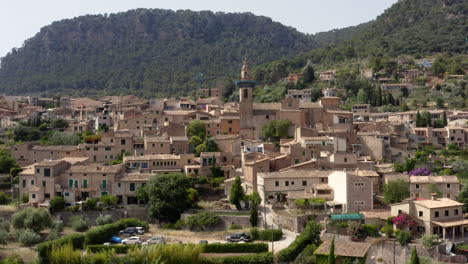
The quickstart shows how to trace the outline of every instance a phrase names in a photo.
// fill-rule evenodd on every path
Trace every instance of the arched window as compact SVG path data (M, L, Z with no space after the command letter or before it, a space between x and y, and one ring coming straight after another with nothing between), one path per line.
M249 96L248 93L248 89L244 89L243 93L243 97L246 98L250 97Z

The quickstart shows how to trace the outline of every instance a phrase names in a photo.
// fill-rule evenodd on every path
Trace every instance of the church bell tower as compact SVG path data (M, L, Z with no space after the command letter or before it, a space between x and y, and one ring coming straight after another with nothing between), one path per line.
M249 139L253 139L255 127L253 123L253 90L255 87L256 82L252 78L250 67L246 58L244 61L241 70L241 80L236 82L236 85L239 90L239 94L240 104L239 108L240 112L240 131L241 137Z

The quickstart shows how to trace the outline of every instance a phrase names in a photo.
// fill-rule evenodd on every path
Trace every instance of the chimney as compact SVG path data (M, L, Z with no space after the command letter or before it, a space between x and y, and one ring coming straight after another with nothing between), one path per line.
M431 193L430 196L431 196L431 200L436 200L437 193Z

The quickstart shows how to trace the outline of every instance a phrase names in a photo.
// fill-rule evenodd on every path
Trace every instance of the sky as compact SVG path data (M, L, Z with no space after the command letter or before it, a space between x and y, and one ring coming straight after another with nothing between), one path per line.
M259 15L267 16L287 26L291 26L304 33L315 33L359 24L373 19L399 0L282 0L1 0L0 5L0 57L4 56L13 48L20 48L24 41L34 36L42 27L50 24L54 21L89 14L100 14L121 12L137 8L157 8L178 10L180 9L221 11L226 12L249 12Z

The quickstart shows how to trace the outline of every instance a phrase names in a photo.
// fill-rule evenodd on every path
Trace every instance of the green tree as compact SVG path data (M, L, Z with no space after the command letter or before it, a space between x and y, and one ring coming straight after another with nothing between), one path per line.
M4 150L0 150L0 173L7 174L9 174L12 168L19 168L19 166L16 161L14 157L13 158L9 151Z
M258 220L258 207L261 202L261 198L258 192L254 191L250 197L251 203L250 213L250 217L249 220L252 227L253 227L257 226Z
M5 205L9 203L10 201L10 197L6 194L4 192L0 192L0 205Z
M197 136L194 136L190 137L189 143L191 144L195 147L196 147L203 143L204 141L204 140Z
M459 195L457 199L460 203L463 203L463 214L468 213L468 185L465 185L462 190L459 194Z
M444 98L438 97L436 100L436 107L440 109L444 109L445 107L445 103L443 99Z
M207 134L205 125L202 121L196 120L192 122L187 126L187 130L186 132L188 137L190 138L194 136L196 136L200 138L201 139L205 139Z
M328 254L328 259L327 263L330 264L335 264L336 262L336 257L334 252L335 250L335 242L334 237L333 237L330 247L329 256Z
M357 96L357 103L362 104L367 104L369 102L369 98L368 94L365 90L361 88L362 89L359 89Z
M63 129L68 127L68 122L66 120L62 119L53 119L50 123L51 128L56 129Z
M55 197L51 199L50 204L50 208L49 208L51 213L57 212L62 210L65 209L65 200L63 197L59 196L55 196Z
M405 112L410 110L409 107L406 102L404 102L400 104L400 111Z
M212 212L208 211L202 211L200 212L195 214L188 217L187 217L186 221L186 225L188 226L190 230L199 231L205 231L210 227L216 226L217 225L221 222L221 218L216 214Z
M315 79L315 72L312 66L308 64L307 64L303 71L303 75L302 79L304 83L312 83Z
M146 189L146 185L142 186L140 186L136 191L136 195L138 200L142 202L147 203L149 200L149 195Z
M244 197L244 191L241 184L241 180L239 176L237 176L231 188L229 199L230 199L230 203L235 205L238 210L242 209L240 203Z
M442 123L444 127L448 125L447 116L445 111L443 112Z
M110 195L103 195L102 197L101 195L100 201L104 204L110 207L112 207L116 205L118 201L118 198L116 196Z
M262 129L261 133L263 138L268 139L272 139L275 141L279 141L280 138L284 138L288 137L288 133L290 125L291 125L291 121L287 120L273 120L263 126Z
M394 181L390 181L386 184L384 184L383 188L384 196L384 200L388 203L398 203L402 201L404 199L409 197L410 195L409 188L409 184L403 180L399 179Z
M30 229L37 233L49 227L50 227L52 220L51 216L48 210L44 208L40 208L28 207L16 213L12 217L12 224L15 229Z
M168 174L159 174L152 177L145 188L147 191L149 199L150 213L151 216L161 221L176 222L180 217L181 213L190 208L191 202L188 198L188 191L190 187L190 182L186 176L181 173L172 173Z
M411 254L410 264L420 264L420 262L418 254L416 250L416 247L413 247Z
M417 111L416 118L416 127L424 127L425 125L425 123L419 111Z

